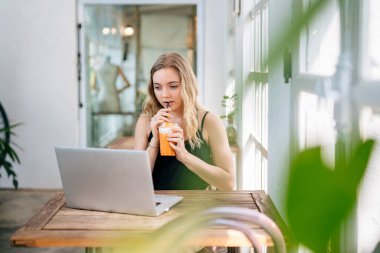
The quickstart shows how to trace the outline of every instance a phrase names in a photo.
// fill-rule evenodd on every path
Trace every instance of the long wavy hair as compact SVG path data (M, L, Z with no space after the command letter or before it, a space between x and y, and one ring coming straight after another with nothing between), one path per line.
M159 102L154 93L153 82L153 76L156 71L166 68L173 68L179 73L182 90L180 94L183 101L183 118L185 125L185 129L190 146L193 148L196 146L200 148L201 140L197 134L198 124L197 114L198 110L202 108L198 101L198 82L192 69L188 61L178 53L171 52L160 55L152 67L150 73L150 79L148 85L148 95L143 105L143 113L151 118L163 107Z

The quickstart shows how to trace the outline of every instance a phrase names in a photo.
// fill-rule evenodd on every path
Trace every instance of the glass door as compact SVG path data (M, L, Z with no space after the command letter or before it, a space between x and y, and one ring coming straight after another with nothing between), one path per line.
M148 82L150 69L157 57L164 52L172 51L180 53L189 60L195 71L197 67L197 4L142 4L144 5L102 3L91 1L81 1L78 6L79 34L80 53L78 54L80 70L80 106L82 106L80 139L83 146L121 148L132 148L135 123L141 111L147 92L146 86Z

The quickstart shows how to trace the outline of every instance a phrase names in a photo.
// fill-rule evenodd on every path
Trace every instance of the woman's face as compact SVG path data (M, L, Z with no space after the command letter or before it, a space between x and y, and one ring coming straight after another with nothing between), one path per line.
M173 111L175 110L182 109L183 103L182 98L180 94L181 92L182 86L179 74L175 69L171 68L164 68L155 72L152 77L153 81L153 87L155 95L159 102L163 107L170 107Z

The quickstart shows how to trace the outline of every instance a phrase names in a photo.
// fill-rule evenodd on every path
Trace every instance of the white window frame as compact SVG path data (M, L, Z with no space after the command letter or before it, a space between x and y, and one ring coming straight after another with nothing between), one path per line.
M292 101L291 110L294 114L291 129L293 129L292 136L295 141L293 146L295 151L301 148L297 145L299 132L298 124L299 118L297 114L299 106L298 101L299 94L304 91L318 95L318 91L324 90L326 83L330 82L334 88L333 92L337 95L335 119L336 123L337 136L343 140L343 148L336 147L336 157L348 155L346 150L351 150L359 134L359 111L361 106L380 107L380 80L375 80L369 81L362 77L366 76L363 71L366 66L366 45L365 43L367 34L365 30L366 23L364 18L368 16L368 0L358 1L344 0L340 0L339 4L341 15L341 52L336 73L331 77L322 76L300 73L301 66L299 64L300 44L293 48L293 68L295 65L292 81ZM363 231L357 221L367 218L362 216L357 207L342 227L341 234L340 252L368 252L368 249L373 249L378 241L366 241L366 243L359 242L369 233L380 233L379 228L375 231ZM380 220L379 216L369 218ZM298 10L302 9L305 6L298 6Z
M237 173L237 189L254 189L267 190L267 170L268 148L268 87L267 83L268 77L267 68L263 66L265 58L267 54L268 42L268 12L269 0L244 0L240 1L236 0L235 5L239 8L239 14L236 18L236 85L236 89L240 104L238 111L240 123L238 129L239 135L239 145L241 148L241 160L238 164Z

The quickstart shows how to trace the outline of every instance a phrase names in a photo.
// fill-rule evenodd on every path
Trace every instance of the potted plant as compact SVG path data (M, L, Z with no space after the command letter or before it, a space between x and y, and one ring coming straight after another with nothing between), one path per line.
M237 99L237 95L236 93L230 96L226 95L224 95L222 100L221 103L222 105L225 109L225 114L221 116L222 119L226 119L227 120L227 124L226 128L228 139L230 145L235 145L237 142L237 131L235 125L235 116L237 111L236 104Z
M17 190L18 186L17 176L12 167L14 162L20 163L19 157L15 151L12 146L11 137L15 133L11 130L21 124L17 123L12 125L9 122L6 112L1 103L0 104L0 178L3 167L6 172L7 176L12 178L13 185Z

